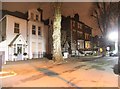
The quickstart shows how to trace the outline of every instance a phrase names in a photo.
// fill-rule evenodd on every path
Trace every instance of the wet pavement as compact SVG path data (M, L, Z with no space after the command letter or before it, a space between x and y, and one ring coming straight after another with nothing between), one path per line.
M117 62L118 58L116 57L103 57L105 58L100 58L95 60L87 61L80 61L83 59L79 58L72 58L64 60L64 62L60 64L57 64L50 60L44 59L29 60L25 61L14 62L10 62L6 65L3 65L3 71L13 71L18 75L14 76L5 78L2 78L2 86L5 87L118 87L118 75L115 75L113 72L113 67Z

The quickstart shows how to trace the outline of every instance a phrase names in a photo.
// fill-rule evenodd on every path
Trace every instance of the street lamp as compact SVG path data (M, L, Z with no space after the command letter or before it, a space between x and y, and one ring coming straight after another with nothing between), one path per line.
M109 33L108 38L112 41L118 41L118 32L114 32L116 31Z
M109 33L108 38L110 40L114 42L115 42L115 50L113 52L115 55L118 51L118 32L116 31Z

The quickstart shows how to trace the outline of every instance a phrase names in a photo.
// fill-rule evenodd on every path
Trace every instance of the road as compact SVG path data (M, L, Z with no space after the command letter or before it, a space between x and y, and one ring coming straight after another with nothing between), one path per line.
M61 64L56 64L52 62L54 61L44 59L40 59L34 60L23 61L11 63L8 64L3 66L3 71L13 71L17 74L14 76L3 78L2 79L2 87L118 87L118 75L115 75L113 72L113 67L117 62L118 58L116 57L103 57L105 58L100 58L95 60L87 61L81 61L81 58L73 58L67 59Z

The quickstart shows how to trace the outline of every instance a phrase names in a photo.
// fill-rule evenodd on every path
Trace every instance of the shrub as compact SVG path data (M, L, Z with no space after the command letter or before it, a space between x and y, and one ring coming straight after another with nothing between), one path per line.
M17 56L19 54L15 53L14 52L14 56Z
M23 53L24 56L28 55L26 54L28 53Z

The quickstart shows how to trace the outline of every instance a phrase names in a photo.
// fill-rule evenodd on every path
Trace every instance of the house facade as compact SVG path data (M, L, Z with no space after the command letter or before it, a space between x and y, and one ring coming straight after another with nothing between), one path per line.
M42 15L42 10L38 9L30 9L32 10L28 10L28 12L24 14L19 12L17 12L3 11L3 16L1 20L0 19L1 26L2 26L0 30L1 32L0 37L1 35L0 46L0 50L1 52L5 52L5 60L2 61L12 61L23 60L27 58L31 59L34 58L42 58L44 53L48 50L46 48L47 40L45 35L44 35L46 32L46 27L43 22L41 17Z
M92 46L91 45L92 28L87 25L79 20L79 15L77 14L75 14L74 17L66 16L68 17L62 16L62 24L61 22L62 26L62 30L61 28L62 34L62 48L69 51L70 54L75 54L76 52L85 53L89 51L91 51ZM66 44L68 44L67 48L66 49Z
M77 14L75 14L74 17L68 16L66 17L62 15L61 26L61 46L63 54L64 52L68 52L71 56L72 54L75 55L79 53L85 54L92 51L91 36L92 38L92 28L87 25L79 20L79 15ZM52 19L49 21L52 21L48 24L50 25L49 30L49 53L52 53L52 39L53 27L52 29L53 24L53 20Z

